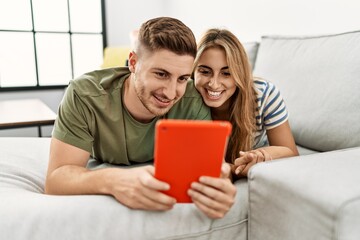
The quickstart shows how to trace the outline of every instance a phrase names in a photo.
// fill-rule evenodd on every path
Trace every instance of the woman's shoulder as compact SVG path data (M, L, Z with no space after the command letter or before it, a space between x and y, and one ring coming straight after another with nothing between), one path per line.
M254 81L254 88L257 95L257 97L261 97L264 95L269 95L273 93L278 91L275 85L271 82L265 79L259 78L254 78L253 83Z

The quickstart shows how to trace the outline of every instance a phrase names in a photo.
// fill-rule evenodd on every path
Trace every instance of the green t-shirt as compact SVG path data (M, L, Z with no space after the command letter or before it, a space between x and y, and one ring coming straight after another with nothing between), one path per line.
M129 165L134 162L142 163L153 160L154 146L154 137L155 123L160 118L156 118L149 123L141 123L135 120L127 111L123 106L122 101L123 83L130 73L128 68L109 68L88 73L70 82L63 99L59 107L58 116L55 122L53 133L53 137L59 140L82 149L91 153L92 157L100 161L115 164L124 164ZM202 98L195 88L192 80L189 80L184 96L176 103L165 116L170 119L189 119L210 120L211 116L209 108L203 103Z

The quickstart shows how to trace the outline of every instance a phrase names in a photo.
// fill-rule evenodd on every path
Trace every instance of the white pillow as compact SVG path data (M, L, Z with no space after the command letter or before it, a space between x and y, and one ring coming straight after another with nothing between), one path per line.
M290 122L297 144L319 151L327 151L351 147L360 146L360 31L339 34L307 37L273 36L264 36L261 41L256 60L254 75L272 81L280 90L284 98L290 114Z
M257 42L244 42L242 44L247 54L249 60L253 70L254 66L256 59L258 49L259 45L259 43Z

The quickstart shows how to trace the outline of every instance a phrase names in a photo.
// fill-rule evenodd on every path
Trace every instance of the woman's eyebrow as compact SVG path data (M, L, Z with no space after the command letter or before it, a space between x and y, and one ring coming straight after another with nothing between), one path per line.
M211 70L212 68L208 66L204 65L200 65L197 67L205 68ZM227 70L230 68L227 66L225 66L220 69L222 70Z
M211 70L211 67L204 65L200 65L197 67L209 69Z

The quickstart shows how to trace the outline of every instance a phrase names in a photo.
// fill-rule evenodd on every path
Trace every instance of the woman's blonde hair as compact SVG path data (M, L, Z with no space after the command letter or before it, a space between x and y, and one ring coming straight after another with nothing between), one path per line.
M255 116L256 104L256 95L253 86L253 79L251 71L251 67L246 53L244 48L236 36L226 29L208 29L198 43L198 50L194 65L194 72L200 57L206 49L213 48L219 48L225 51L228 66L230 73L235 81L237 88L230 100L230 106L229 111L230 115L230 119L226 119L232 123L233 129L229 141L226 156L226 161L232 163L239 155L239 151L247 151L252 149L254 140L253 137L256 126Z

